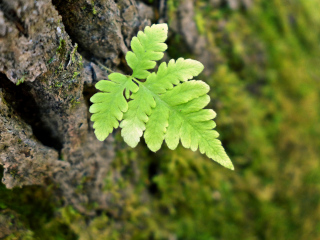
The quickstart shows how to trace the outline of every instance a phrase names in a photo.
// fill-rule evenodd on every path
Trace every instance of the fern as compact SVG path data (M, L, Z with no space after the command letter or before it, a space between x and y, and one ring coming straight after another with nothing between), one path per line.
M132 147L136 147L143 135L150 150L155 151L159 150L164 140L170 149L174 150L178 145L180 141L184 147L189 148L193 151L198 150L229 169L233 169L233 165L224 150L220 141L216 138L220 135L212 128L216 127L214 120L216 113L210 109L204 109L210 101L208 85L202 81L192 79L200 74L204 67L200 62L194 60L180 58L176 61L170 60L168 64L161 63L157 72L148 72L156 66L156 61L162 59L163 53L167 48L166 41L168 28L166 24L157 24L145 28L144 32L140 31L137 36L132 39L131 44L132 51L126 53L126 61L133 71L131 77L118 73L109 74L109 80L100 80L95 87L103 92L96 93L90 100L93 104L90 108L93 124L97 138L102 142L119 124L122 129L121 134L127 144Z

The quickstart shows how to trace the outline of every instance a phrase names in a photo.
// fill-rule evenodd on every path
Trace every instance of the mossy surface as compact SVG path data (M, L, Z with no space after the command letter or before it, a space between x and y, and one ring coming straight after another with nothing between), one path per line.
M6 240L17 239L26 240L37 239L62 239L67 240L76 239L76 235L70 230L68 226L61 222L55 220L55 211L62 206L60 201L52 195L54 186L50 185L46 188L38 186L29 186L21 188L8 189L2 184L0 184L0 229L7 230L8 235L4 236ZM9 216L10 221L1 222L1 219L7 216ZM3 169L0 167L0 178L2 178Z

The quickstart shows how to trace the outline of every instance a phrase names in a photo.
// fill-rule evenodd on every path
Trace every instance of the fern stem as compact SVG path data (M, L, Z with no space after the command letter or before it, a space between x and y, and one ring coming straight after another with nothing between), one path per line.
M104 69L109 72L114 73L114 71L104 65L98 61L96 61L100 67Z

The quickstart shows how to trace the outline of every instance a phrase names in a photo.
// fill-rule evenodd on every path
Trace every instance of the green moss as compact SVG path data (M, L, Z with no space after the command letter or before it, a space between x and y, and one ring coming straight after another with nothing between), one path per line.
M58 236L64 237L59 239L71 240L76 239L72 232L66 225L60 224L56 224L54 228L46 224L53 219L55 208L60 204L53 199L51 187L46 188L38 186L26 186L22 188L7 189L1 182L0 184L0 206L2 210L0 208L0 215L8 211L12 212L11 215L14 218L12 222L17 231L4 239L22 239L26 240L33 239L46 239L51 240L58 239ZM2 179L3 168L0 165L0 179Z
M17 86L24 82L25 78L25 76L23 76L19 79L18 80L16 84Z
M94 1L91 2L92 10L92 12L95 16L97 13L97 12L94 5Z
M82 57L80 54L78 63L80 68L83 68L83 64Z
M54 87L59 88L60 88L64 85L63 84L62 82L56 82L54 85Z
M72 77L73 79L77 77L80 73L81 72L76 72L78 71L74 72Z
M168 12L169 20L168 18L169 24L170 27L171 22L175 20L177 16L176 15L177 10L179 5L179 2L174 0L168 0L167 2Z
M49 64L53 62L54 61L54 57L53 57L47 61L47 64Z
M93 5L92 12L95 16L97 13L97 12L94 6Z
M64 64L62 61L59 65L58 70L55 71L57 71L56 74L60 71L60 72L64 70Z
M72 97L72 99L70 101L72 107L74 107L81 102L78 101L79 99L75 97Z
M78 44L76 43L71 53L71 57L72 63L75 63L76 62L75 57L75 53L76 53L78 48Z
M32 232L30 231L18 231L20 232L16 232L12 234L11 234L3 239L4 240L15 240L19 239L24 240L34 240L34 236Z
M66 51L66 44L65 40L61 38L59 44L59 45L56 51L62 58L64 58Z

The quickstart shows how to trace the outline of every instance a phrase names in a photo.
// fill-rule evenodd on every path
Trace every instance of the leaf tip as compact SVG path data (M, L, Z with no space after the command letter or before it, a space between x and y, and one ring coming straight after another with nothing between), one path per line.
M233 171L235 170L234 165L232 164L228 167L227 168Z
M230 159L229 158L228 156L227 159L224 160L226 161L220 162L219 163L226 168L230 169L230 170L234 171L234 166Z

